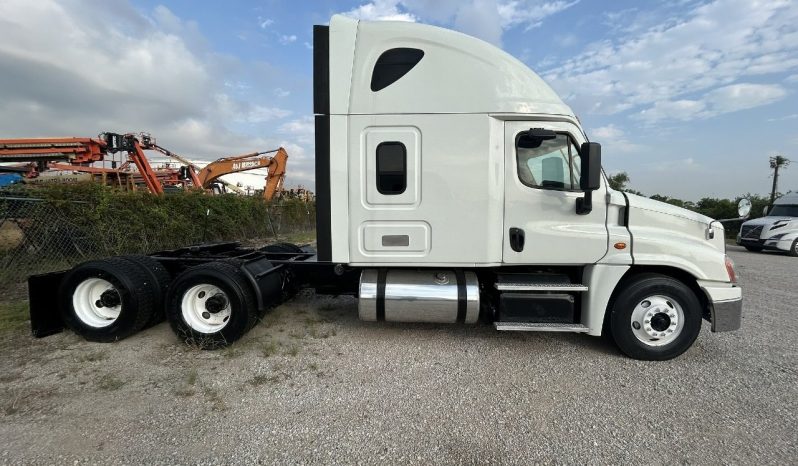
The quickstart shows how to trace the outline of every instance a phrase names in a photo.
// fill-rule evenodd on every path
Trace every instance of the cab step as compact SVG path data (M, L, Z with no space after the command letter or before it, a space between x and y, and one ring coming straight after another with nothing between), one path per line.
M497 282L494 287L500 291L552 291L579 292L588 291L588 287L582 284L564 283L501 283Z
M553 332L564 332L587 333L590 329L582 324L564 323L553 323L543 322L539 323L531 322L506 322L502 321L494 323L496 330L501 331L530 331Z

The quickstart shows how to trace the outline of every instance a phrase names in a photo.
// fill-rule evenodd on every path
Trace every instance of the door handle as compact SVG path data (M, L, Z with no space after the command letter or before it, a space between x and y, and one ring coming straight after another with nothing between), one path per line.
M519 228L511 227L509 231L510 241L510 245L513 251L519 252L523 251L524 247L525 239L525 235L524 230Z

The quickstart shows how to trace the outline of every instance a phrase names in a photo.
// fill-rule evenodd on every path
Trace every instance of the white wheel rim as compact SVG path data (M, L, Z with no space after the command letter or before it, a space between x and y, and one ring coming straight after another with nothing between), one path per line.
M672 298L660 295L654 295L641 300L632 312L630 325L634 335L641 342L648 346L658 347L672 343L680 334L683 330L685 321L684 312L680 304Z
M98 328L108 327L114 323L119 316L122 309L122 303L115 306L108 306L102 305L101 299L103 292L110 291L118 292L114 286L106 280L97 277L87 279L78 284L73 293L72 298L72 302L73 308L78 319L83 323L91 327Z
M210 334L215 333L223 329L228 324L232 311L229 299L222 289L216 286L209 284L199 284L188 289L183 295L181 303L181 310L183 318L186 323L191 329L200 333ZM208 309L207 300L213 296L219 296L225 299L226 306L220 310L212 312Z

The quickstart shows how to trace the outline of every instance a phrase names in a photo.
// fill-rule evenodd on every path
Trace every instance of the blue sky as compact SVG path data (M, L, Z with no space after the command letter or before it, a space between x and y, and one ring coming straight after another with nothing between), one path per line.
M525 62L551 84L576 111L591 138L603 144L604 166L609 172L628 171L632 187L650 195L658 193L690 199L770 192L768 156L779 153L797 161L781 176L781 191L798 189L798 2L786 0L645 1L549 0L428 0L322 1L242 0L219 2L128 0L4 0L0 5L0 61L7 69L0 77L0 136L93 135L103 130L152 132L163 146L197 159L211 160L224 155L285 146L291 154L287 184L313 186L312 81L312 25L326 23L332 14L343 13L366 20L410 20L453 28L494 43ZM260 175L240 178L247 184L261 185Z

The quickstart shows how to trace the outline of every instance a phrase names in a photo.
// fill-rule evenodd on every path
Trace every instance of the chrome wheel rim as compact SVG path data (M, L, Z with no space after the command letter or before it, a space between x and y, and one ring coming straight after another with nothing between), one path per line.
M653 295L639 301L632 312L630 324L633 333L637 339L645 345L654 347L663 346L673 342L683 330L685 321L683 307L674 299L663 295Z
M118 318L122 309L122 305L119 293L112 283L100 278L93 277L82 281L76 287L72 295L72 304L76 316L83 324L95 328L103 328L112 325Z
M229 298L220 287L209 284L199 284L188 289L184 294L181 301L181 310L182 316L187 325L193 330L200 333L211 334L222 330L229 322L232 311Z

